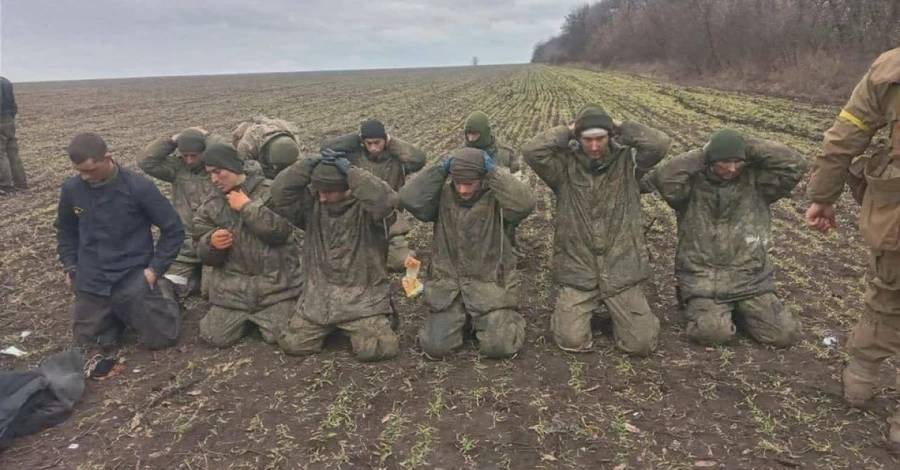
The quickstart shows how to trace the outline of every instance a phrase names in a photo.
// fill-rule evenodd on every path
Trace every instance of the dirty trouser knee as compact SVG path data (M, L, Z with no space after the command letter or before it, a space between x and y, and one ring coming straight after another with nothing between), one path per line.
M733 304L729 303L721 303L709 298L694 297L685 302L685 315L687 319L686 333L691 340L701 344L722 343L728 342L734 337L736 329L732 319Z
M437 359L445 356L463 344L463 330L467 321L466 313L460 296L457 297L446 310L429 313L424 326L419 332L419 343L426 355L431 358Z
M296 301L283 301L265 308L254 314L249 316L249 321L258 327L264 341L270 344L276 344L284 331L293 313Z
M170 347L177 343L181 327L181 312L177 300L167 293L172 290L159 285L170 281L160 278L151 290L142 270L136 270L114 286L109 297L100 296L81 291L76 293L75 314L73 332L74 340L80 344L99 342L110 337L111 329L117 327L117 321L134 329L143 343L150 349L160 349Z
M581 352L589 350L592 346L592 333L590 323L592 315L600 306L600 290L593 290L585 291L566 286L560 286L559 292L555 308L552 314L550 327L555 342L561 349L572 352Z
M604 302L609 310L613 325L613 331L617 347L628 354L639 356L647 356L656 349L660 324L659 320L652 312L641 285L637 285L605 299Z
M786 307L774 293L765 293L754 297L735 302L735 309L736 319L741 322L747 334L760 343L772 345L776 347L788 347L799 341L800 323L796 316Z
M231 309L219 306L212 306L209 311L201 320L199 326L201 338L212 345L218 347L227 347L234 344L247 334L248 328L247 322L249 318L248 312L241 310Z
M510 357L518 352L524 343L525 333L525 320L519 313L511 309L500 309L473 318L473 324L481 353L490 358L498 359Z
M867 272L867 289L865 295L866 309L851 334L847 347L854 358L872 363L879 362L890 357L900 355L900 252L891 252L872 249L869 254L869 262Z
M399 339L391 327L390 321L387 315L376 315L335 325L340 329L346 331L349 335L354 353L361 362L373 362L396 357L399 352Z
M319 325L305 319L295 312L290 319L284 332L278 339L278 344L287 354L292 355L303 356L317 353L321 351L326 337L337 328L331 325Z

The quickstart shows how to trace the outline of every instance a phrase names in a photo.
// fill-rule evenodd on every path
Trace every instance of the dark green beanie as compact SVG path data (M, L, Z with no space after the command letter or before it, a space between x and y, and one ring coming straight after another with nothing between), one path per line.
M462 148L453 151L450 155L451 159L449 175L454 182L469 183L483 179L486 174L484 159L485 152L475 148Z
M346 176L335 166L322 163L318 163L313 170L311 177L311 185L313 189L323 191L345 191L349 188Z
M590 129L600 128L608 131L612 131L614 127L612 118L608 115L603 107L597 104L587 104L576 114L575 121L575 133L576 137L580 136L581 132Z
M268 158L270 163L278 168L285 168L297 161L299 154L299 147L292 137L285 135L281 135L271 140L268 144Z
M206 147L205 142L206 139L202 132L196 129L187 129L180 133L177 139L177 148L181 154L199 154L203 153Z
M201 161L206 166L214 167L227 170L236 174L244 174L244 162L238 154L236 150L231 144L217 142L212 144L203 152Z
M714 133L709 142L704 148L706 158L708 163L730 160L739 160L744 161L746 158L746 144L744 136L738 131L731 129L723 129Z
M480 137L476 141L472 142L465 141L467 146L481 149L485 149L489 147L494 143L489 118L484 112L476 111L469 115L465 123L464 132L476 132L480 133Z

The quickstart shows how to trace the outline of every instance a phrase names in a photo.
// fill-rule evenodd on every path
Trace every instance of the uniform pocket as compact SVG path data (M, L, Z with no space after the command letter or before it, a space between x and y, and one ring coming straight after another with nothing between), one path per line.
M884 170L890 163L890 155L883 155L872 159L868 162L865 172L865 177L867 185L861 206L860 219L860 230L867 244L873 248L890 251L900 251L900 177L881 177L886 173L897 173L893 171L885 172Z

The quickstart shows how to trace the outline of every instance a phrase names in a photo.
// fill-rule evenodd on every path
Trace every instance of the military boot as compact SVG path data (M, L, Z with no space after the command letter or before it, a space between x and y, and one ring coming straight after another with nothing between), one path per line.
M873 397L873 390L877 381L880 363L865 361L858 359L852 359L848 365L844 368L842 375L844 398L852 407L861 407Z

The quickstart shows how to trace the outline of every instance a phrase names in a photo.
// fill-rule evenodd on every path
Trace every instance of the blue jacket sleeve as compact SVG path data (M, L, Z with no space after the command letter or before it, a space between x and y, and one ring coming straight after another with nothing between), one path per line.
M75 214L72 199L71 191L65 183L62 188L58 204L58 211L54 226L56 230L57 244L57 250L60 261L67 272L73 272L77 264L77 257L79 241L79 221L77 215Z
M176 258L184 242L185 232L183 225L174 207L152 182L145 180L142 184L139 200L143 209L148 216L152 224L160 229L160 236L156 243L154 255L148 267L161 276L167 271Z

